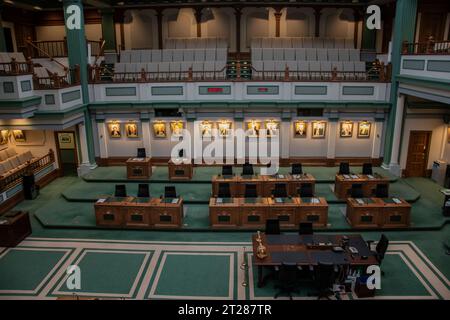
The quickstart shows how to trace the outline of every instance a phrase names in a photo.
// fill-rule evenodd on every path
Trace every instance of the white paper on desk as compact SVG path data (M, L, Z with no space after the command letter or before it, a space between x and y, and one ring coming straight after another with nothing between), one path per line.
M143 161L146 159L144 158L133 158L133 161Z
M346 179L350 179L350 176L345 174L345 175L342 176Z
M284 201L280 198L275 198L275 202L277 203L281 203Z
M392 198L393 202L397 203L395 204L400 204L401 202L402 201L397 198L393 198L393 200Z
M351 178L353 179L357 179L360 177L357 175L351 175Z
M356 199L356 202L361 205L365 204L363 203L365 202L361 199Z
M373 175L368 175L366 176L370 179L374 179Z
M105 199L99 199L98 198L97 203L103 203L107 200Z
M318 198L313 198L312 201L313 204L317 204L321 202L320 201Z
M174 198L174 200L173 198L171 203L173 204L177 204L178 202L178 198Z
M279 179L284 179L284 175L281 174L279 175L278 176Z
M223 199L221 198L217 198L216 201L216 203L221 204L223 201Z

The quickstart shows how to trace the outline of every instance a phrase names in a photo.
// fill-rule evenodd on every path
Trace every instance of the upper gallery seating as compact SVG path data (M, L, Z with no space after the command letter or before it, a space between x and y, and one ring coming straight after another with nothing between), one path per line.
M13 148L8 148L8 149L0 151L0 177L3 178L13 174L17 172L22 169L26 168L30 163L38 160L38 158L33 157L32 153L29 151L19 154Z
M115 70L114 81L135 81L143 78L144 73L147 80L186 80L190 69L192 68L192 75L193 79L224 79L226 75L226 68L228 52L226 48L205 48L200 49L175 49L153 50L130 50L122 51L120 55L120 63L115 63Z
M226 48L228 47L226 39L216 38L170 38L165 40L165 44L164 49L200 49L207 48L211 49L220 48Z
M319 48L354 49L354 43L353 39L349 39L337 38L336 39L330 38L301 37L280 37L278 38L253 38L251 44L251 48Z
M25 57L22 52L0 52L0 73L8 73L12 71L11 68L11 63L14 59L15 62L23 65L23 64L27 63ZM20 72L21 71L26 71L23 67L19 67Z

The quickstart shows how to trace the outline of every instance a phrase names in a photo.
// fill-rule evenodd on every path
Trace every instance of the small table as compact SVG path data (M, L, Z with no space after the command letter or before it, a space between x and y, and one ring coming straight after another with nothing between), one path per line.
M191 180L193 176L193 171L194 171L192 163L186 163L181 160L179 164L175 164L171 159L168 163L169 179L170 180Z
M0 247L14 247L30 235L32 231L28 212L20 211L9 211L0 216Z
M265 227L265 224L268 217L269 209L269 198L239 198L239 205L241 209L241 226L247 228L247 227L254 228L261 228Z
M296 213L298 209L299 203L299 199L290 197L284 198L271 197L267 199L270 206L270 214L269 212L270 219L278 219L281 227L294 227L296 224Z
M314 228L321 227L327 227L328 223L328 204L325 198L321 197L314 197L310 198L298 198L299 204L299 208L297 213L296 226L303 222L308 222L313 223Z
M151 158L131 158L126 161L127 171L127 179L147 180L152 176Z
M290 195L294 195L289 192L289 183L291 180L290 175L286 174L277 174L275 175L267 176L263 176L264 181L263 184L262 196L265 197L271 197L272 193L275 188L276 184L284 184L286 188L286 192Z
M312 175L308 173L303 173L305 174L298 174L290 175L289 187L288 191L289 195L294 196L298 195L298 189L304 184L308 184L308 183L312 185L312 189L313 195L315 192L315 186L316 180L313 175Z
M335 193L338 199L345 199L349 198L349 192L351 189L353 184L363 184L363 193L364 197L372 197L374 193L374 190L378 184L385 184L389 187L389 179L388 179L377 174L369 175L355 174L343 175L337 174L335 180Z
M240 226L239 202L239 198L210 198L209 208L210 224L212 228L217 228L236 227Z
M242 176L237 176L236 195L238 197L244 197L245 195L245 188L246 184L255 184L256 186L256 191L258 196L262 196L263 192L263 184L264 180L263 176L257 175L240 175Z

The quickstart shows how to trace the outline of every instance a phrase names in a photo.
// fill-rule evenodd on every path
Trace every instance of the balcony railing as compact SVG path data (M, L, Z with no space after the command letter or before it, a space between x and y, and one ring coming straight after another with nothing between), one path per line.
M450 55L450 41L435 41L433 37L429 37L428 41L424 42L413 43L403 42L402 53L404 55Z
M33 77L34 90L38 90L59 89L66 88L72 86L80 85L80 71L79 66L74 67L76 68L71 69L67 69L65 75L60 75L56 73L51 74L47 77L39 77L35 74Z
M15 58L11 58L11 62L4 63L6 62L0 63L0 75L14 76L28 74L32 74L33 72L33 64L31 60L27 60L27 62L17 62Z
M26 42L27 44L25 55L34 58L47 58L49 55L55 58L68 57L68 50L66 37L64 40L33 41L29 37ZM104 40L101 39L97 41L95 40L86 40L87 44L91 44L91 56L97 56L102 55L102 51L104 44ZM86 55L87 53L87 47L86 49Z

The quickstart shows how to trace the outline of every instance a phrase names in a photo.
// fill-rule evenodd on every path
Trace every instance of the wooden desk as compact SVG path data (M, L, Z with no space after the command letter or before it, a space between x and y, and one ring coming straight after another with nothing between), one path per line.
M357 199L349 198L347 201L347 209L346 213L347 219L350 225L355 228L392 228L409 227L410 223L410 217L411 205L402 199L398 199L400 203L395 203L392 198L384 199L375 198Z
M242 227L265 228L265 224L268 216L269 216L269 200L266 198L257 198L251 199L239 198L239 205L241 209L240 216L241 220L240 221Z
M296 217L295 221L295 225L298 225L303 222L312 222L314 227L328 227L328 205L327 201L323 198L316 197L314 198L298 198L299 206Z
M29 217L29 213L24 211L8 211L0 216L0 247L14 247L30 235L32 231Z
M152 176L151 158L131 158L126 161L127 171L127 179L147 180Z
M299 209L300 198L268 198L268 203L270 207L269 212L269 219L279 219L281 227L289 227L294 228L297 224L297 214L300 208Z
M122 198L111 197L98 200L95 205L96 222L97 226L128 229L140 229L181 228L183 219L183 199L179 198L176 203L172 203L172 199L148 198L140 198L130 197Z
M238 177L236 176L227 176L217 175L212 177L212 194L213 198L218 196L219 186L220 183L227 183L230 185L230 189L231 197L236 197L238 196L237 187Z
M219 203L217 198L210 198L209 209L210 227L215 228L238 227L240 224L240 217L239 198L222 198Z
M193 176L193 171L194 171L192 163L185 163L175 164L171 159L168 163L169 180L191 180Z
M290 196L298 196L298 189L304 184L309 183L313 186L312 187L313 194L315 194L315 187L316 179L310 174L306 173L302 175L289 175L290 178L288 192Z
M284 262L295 263L300 266L314 266L321 262L325 261L352 268L359 267L365 268L371 265L378 265L378 263L364 239L359 235L348 235L349 247L354 247L358 250L358 254L353 255L346 249L343 253L332 252L333 246L341 246L344 235L310 235L306 236L292 235L269 235L261 234L261 244L266 247L267 256L262 259L258 258L257 253L258 244L256 235L252 236L253 252L252 264L258 267L258 287L264 286L263 266L279 266Z
M375 174L373 176L361 175L341 175L337 174L335 178L335 193L338 199L346 199L350 197L350 191L353 184L363 184L363 193L364 197L374 197L374 190L378 184L385 184L389 186L389 179L383 177L379 175Z
M251 176L237 176L236 193L236 197L244 197L245 195L245 185L248 184L255 184L256 186L257 194L258 196L262 196L263 192L263 186L264 180L263 176L258 175L255 175Z
M286 186L286 190L289 196L290 195L295 196L295 194L290 194L289 189L289 184L291 180L291 179L290 175L286 174L285 175L281 174L276 174L278 175L268 176L262 176L263 180L262 195L264 197L271 197L276 184L285 184Z

